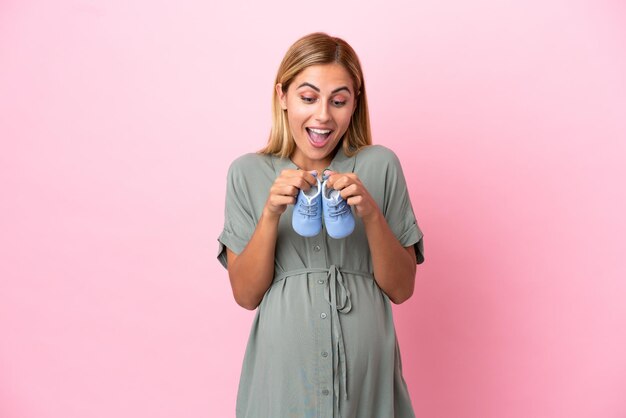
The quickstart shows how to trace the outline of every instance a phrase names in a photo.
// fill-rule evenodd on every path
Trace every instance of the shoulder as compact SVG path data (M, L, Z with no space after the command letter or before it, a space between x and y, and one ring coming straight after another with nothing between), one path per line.
M236 171L259 168L263 168L268 165L271 169L272 164L270 155L263 154L252 152L241 155L234 160L230 165L229 170Z
M269 155L251 152L242 155L233 160L229 167L228 172L228 177L244 178L252 176L252 177L257 176L265 172L271 171L273 170L272 157Z
M394 151L382 145L375 144L377 145L371 145L361 148L356 155L356 163L361 166L372 166L380 168L387 167L391 167L393 168L400 167L400 162L398 157Z

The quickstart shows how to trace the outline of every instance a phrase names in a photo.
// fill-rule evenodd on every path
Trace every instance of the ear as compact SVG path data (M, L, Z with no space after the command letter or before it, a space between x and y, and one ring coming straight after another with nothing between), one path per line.
M281 107L283 110L287 110L286 95L282 90L282 84L278 83L275 87L279 100Z

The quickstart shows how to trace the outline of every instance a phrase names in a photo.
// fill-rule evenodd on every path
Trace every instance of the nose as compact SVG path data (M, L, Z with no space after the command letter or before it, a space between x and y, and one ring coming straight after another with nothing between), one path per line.
M329 121L331 118L330 113L328 107L328 101L320 100L316 116L316 120L322 123Z

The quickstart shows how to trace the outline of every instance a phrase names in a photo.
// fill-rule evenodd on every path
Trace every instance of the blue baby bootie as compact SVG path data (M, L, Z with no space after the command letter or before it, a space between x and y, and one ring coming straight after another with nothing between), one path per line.
M318 235L322 228L322 203L321 192L322 186L320 180L316 177L317 183L305 192L301 190L298 194L297 200L294 207L292 217L292 226L295 232L304 237L310 237Z
M326 178L322 184L322 202L324 222L328 235L336 239L345 238L353 232L355 225L355 220L350 207L345 199L342 198L339 190L326 187Z

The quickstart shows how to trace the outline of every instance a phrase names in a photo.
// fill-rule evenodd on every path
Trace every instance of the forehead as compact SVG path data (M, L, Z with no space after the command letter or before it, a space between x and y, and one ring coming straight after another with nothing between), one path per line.
M304 82L307 82L312 84L319 88L323 92L329 92L339 87L346 86L353 92L353 84L351 76L345 68L339 64L333 63L331 64L317 65L309 66L296 76L291 85L296 89Z

